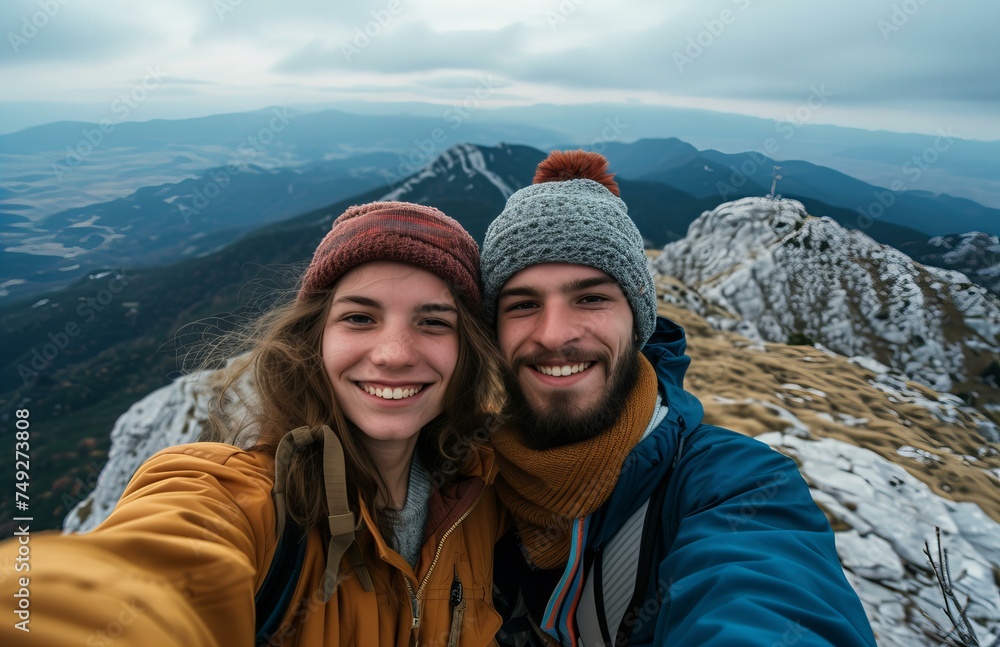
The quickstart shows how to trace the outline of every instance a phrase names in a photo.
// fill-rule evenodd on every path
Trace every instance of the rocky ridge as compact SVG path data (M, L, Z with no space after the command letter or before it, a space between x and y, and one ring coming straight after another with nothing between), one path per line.
M685 238L667 245L652 264L656 272L674 277L695 290L714 310L705 315L718 328L737 331L750 338L783 343L818 343L842 355L871 357L938 391L952 391L978 396L997 388L992 367L1000 353L1000 300L959 272L921 265L897 250L878 243L859 231L847 230L829 218L812 217L798 201L766 198L745 198L707 211L692 223Z
M935 236L928 241L929 246L936 248L935 252L924 254L920 257L922 262L961 272L978 284L984 287L995 295L1000 296L1000 240L997 236L979 232L969 232L959 235Z

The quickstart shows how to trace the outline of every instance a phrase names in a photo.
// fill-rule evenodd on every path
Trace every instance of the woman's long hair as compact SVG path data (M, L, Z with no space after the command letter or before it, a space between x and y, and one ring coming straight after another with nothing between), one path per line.
M231 334L223 343L215 343L203 366L218 362L220 353L232 358L216 388L210 410L210 426L200 439L250 445L247 449L273 455L283 435L299 427L329 425L343 444L347 475L349 505L359 515L359 493L375 516L382 536L388 538L389 518L382 506L389 500L387 488L366 448L356 436L361 432L345 419L322 362L321 342L328 311L336 286L322 294L304 299L295 299L266 313L241 332ZM443 413L421 430L416 449L434 484L440 485L453 479L472 455L469 447L484 440L486 419L500 410L504 401L500 372L501 359L492 336L479 312L472 312L452 290L458 312L458 363L444 394ZM295 451L289 467L286 494L289 520L306 529L325 522L327 516L321 454L314 444L311 451Z

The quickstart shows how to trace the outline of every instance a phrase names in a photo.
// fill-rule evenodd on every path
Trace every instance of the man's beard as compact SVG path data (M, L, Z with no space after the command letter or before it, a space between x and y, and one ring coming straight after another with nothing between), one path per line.
M621 417L629 396L637 381L640 367L637 344L632 341L611 369L604 392L597 403L587 408L582 408L571 403L557 392L546 399L543 411L534 411L516 379L520 367L536 365L531 361L520 360L517 365L504 371L504 381L509 397L506 412L509 423L522 432L525 438L538 450L550 449L590 439L611 428ZM596 358L610 367L610 357Z

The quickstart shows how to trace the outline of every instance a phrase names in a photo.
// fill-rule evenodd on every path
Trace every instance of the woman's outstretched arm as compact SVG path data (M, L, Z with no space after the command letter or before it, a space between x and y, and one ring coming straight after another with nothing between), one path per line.
M272 471L270 458L223 444L200 443L161 450L140 467L110 517L90 534L65 536L55 532L33 533L25 545L18 536L0 543L0 564L11 566L0 570L0 597L13 612L0 626L0 644L77 644L97 647L103 645L215 645L252 644L254 631L254 592L274 548L274 515L271 501Z

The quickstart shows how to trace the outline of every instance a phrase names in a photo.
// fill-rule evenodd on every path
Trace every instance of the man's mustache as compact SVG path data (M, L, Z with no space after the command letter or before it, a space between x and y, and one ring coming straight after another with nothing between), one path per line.
M511 370L515 372L520 368L555 363L603 362L608 367L611 363L611 356L606 350L600 349L589 350L577 347L560 348L556 351L548 351L518 355L511 360L509 364Z

